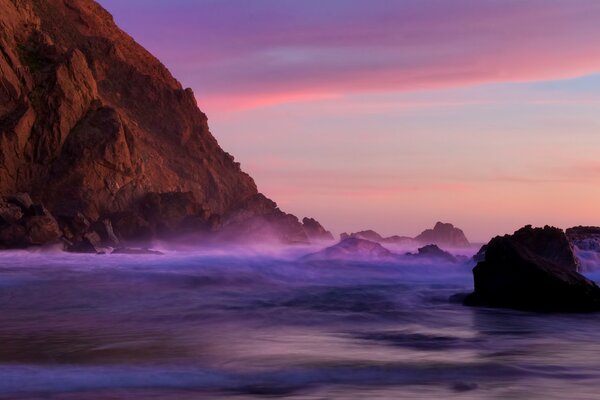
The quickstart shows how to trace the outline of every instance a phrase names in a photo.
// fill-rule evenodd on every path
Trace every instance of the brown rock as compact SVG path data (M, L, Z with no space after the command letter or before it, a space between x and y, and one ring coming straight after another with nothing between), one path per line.
M51 216L33 216L25 218L26 243L32 245L43 245L58 240L62 234L57 221Z
M24 215L21 208L13 204L7 203L3 203L5 204L0 204L0 225L4 224L7 225L13 224L19 221Z
M232 156L222 150L208 128L207 117L198 109L193 92L181 86L161 63L116 26L111 15L93 0L53 0L18 2L11 0L0 0L0 165L0 195L24 191L43 202L53 214L63 216L79 212L90 221L109 219L118 237L139 239L149 238L162 233L171 234L180 229L196 229L212 231L235 226L247 233L269 224L268 231L281 240L293 242L307 240L302 224L294 217L279 210L275 203L261 199L253 179L242 171ZM74 238L81 237L80 229L69 227L64 234Z

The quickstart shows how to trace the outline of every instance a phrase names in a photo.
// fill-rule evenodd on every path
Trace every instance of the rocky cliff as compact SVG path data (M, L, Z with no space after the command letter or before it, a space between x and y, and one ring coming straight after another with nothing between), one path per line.
M125 238L139 238L190 230L220 231L224 226L259 225L266 224L275 228L268 230L286 241L306 241L307 233L297 218L279 210L276 204L260 194L252 178L242 171L231 155L222 150L209 130L206 116L198 109L192 89L184 89L160 62L115 25L112 16L93 0L0 0L0 196L27 191L35 202L42 202L59 221L83 217L92 222L110 220L118 236Z

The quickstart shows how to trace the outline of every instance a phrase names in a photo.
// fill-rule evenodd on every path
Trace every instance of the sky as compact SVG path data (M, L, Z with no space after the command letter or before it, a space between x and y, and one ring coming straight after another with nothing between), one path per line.
M524 224L560 226L600 225L600 1L594 0L187 0L100 0L123 29L162 61L184 86L193 88L200 108L208 115L212 133L255 179L260 190L277 202L281 208L298 216L313 216L335 233L373 228L384 235L415 235L439 220L460 226L472 241L485 241L497 234L512 232Z

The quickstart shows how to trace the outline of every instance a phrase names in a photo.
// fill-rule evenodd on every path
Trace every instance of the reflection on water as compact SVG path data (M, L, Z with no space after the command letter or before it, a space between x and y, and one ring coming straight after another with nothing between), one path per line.
M0 253L0 399L196 399L200 398L257 399L268 397L297 399L400 398L523 399L593 399L600 393L600 315L539 315L515 311L466 308L448 301L449 296L472 289L471 265L447 265L424 262L412 265L355 265L327 263L309 264L297 263L284 256L219 256L189 252L162 256L90 256L18 253Z

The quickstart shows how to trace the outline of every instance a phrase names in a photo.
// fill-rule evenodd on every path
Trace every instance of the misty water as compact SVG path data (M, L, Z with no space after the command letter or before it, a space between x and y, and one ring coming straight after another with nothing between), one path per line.
M494 309L470 308L447 301L451 295L472 290L471 264L445 264L433 261L416 261L390 264L335 262L306 263L295 261L304 249L249 252L238 247L215 252L180 251L158 256L103 255L75 255L60 253L0 252L0 399L194 399L203 398L250 399L273 398L306 399L395 399L399 398L522 399L593 399L600 393L600 314L540 314Z

